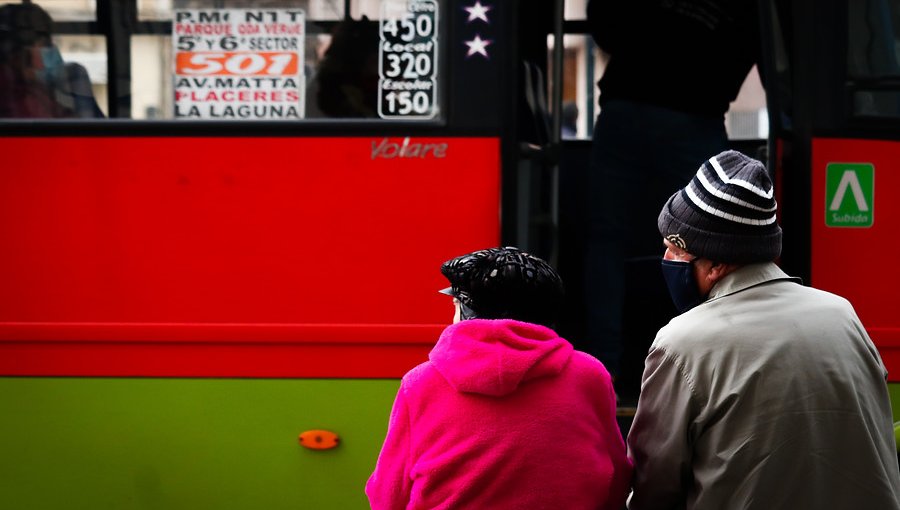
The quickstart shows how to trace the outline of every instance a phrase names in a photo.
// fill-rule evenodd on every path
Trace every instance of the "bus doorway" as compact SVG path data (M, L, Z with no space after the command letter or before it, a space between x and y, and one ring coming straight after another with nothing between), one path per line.
M896 115L898 71L897 51L897 2L829 2L823 12L821 2L804 1L784 2L760 2L760 60L725 119L731 147L766 163L775 180L785 243L779 264L789 273L800 277L807 284L845 296L852 301L889 369L889 387L897 400L896 322L888 309L894 287L879 282L896 282L887 238L895 225L895 208L878 197L889 197L894 187L893 157L900 134ZM547 62L549 116L556 110L561 122L566 101L574 101L579 111L574 138L561 136L558 144L559 188L556 231L559 267L569 285L579 286L583 281L585 180L596 107L595 86L606 60L590 39L584 3L566 2L560 35L555 35L550 21L536 19L530 29L549 39L545 47L533 49L530 59ZM636 391L644 354L658 327L673 313L664 290L656 291L653 298L643 294L626 298L627 347L630 351L630 393ZM658 253L635 253L626 271L648 278L633 289L652 288L651 266L657 264ZM574 297L564 334L577 343L584 338L584 302ZM554 60L554 40L563 40L564 57ZM562 83L559 96L553 96L553 78ZM558 61L563 70L558 75L551 70ZM646 204L649 210L658 210L659 204ZM569 289L579 297L583 288ZM878 271L882 276L873 278L870 271ZM858 262L863 251L867 262Z
M526 112L539 111L538 118L548 118L544 160L524 157L519 175L530 175L519 186L530 185L529 191L519 191L518 196L531 196L530 206L520 206L515 216L520 223L528 218L519 211L532 211L530 229L520 227L511 233L518 243L556 261L567 284L568 305L562 333L580 348L589 352L592 348L586 326L589 309L585 298L587 243L591 202L597 199L588 195L591 151L595 120L600 108L598 82L603 76L610 57L595 42L591 34L594 30L586 18L588 3L567 1L564 6L550 3L543 12L531 18L521 19L520 34L530 34L519 45L524 60L536 63L545 79L546 109L540 110L541 101L523 102ZM629 246L626 254L623 320L623 350L617 386L624 405L633 406L638 395L644 357L656 333L676 313L659 271L662 244L656 232L656 217L663 202L657 203L648 194L635 198L639 203L628 209L641 217L634 222L644 226L641 240ZM721 121L728 134L728 146L763 161L767 160L768 119L765 93L758 70L755 66L746 76L738 94ZM659 77L659 96L668 95L665 77ZM690 55L680 55L685 67L690 65ZM609 23L628 25L627 18ZM644 150L651 152L657 150L651 143ZM553 227L541 230L540 226L550 223Z

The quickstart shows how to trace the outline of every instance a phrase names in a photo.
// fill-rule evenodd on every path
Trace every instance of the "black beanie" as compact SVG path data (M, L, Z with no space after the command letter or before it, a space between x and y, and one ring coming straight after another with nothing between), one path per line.
M731 263L746 263L774 261L781 253L782 231L776 221L776 202L773 195L773 185L764 164L735 151L727 151L711 158L703 164L689 184L677 192L667 201L658 218L658 228L663 237L691 254L718 262Z
M477 251L449 260L442 265L441 272L449 280L451 287L440 292L454 296L474 313L475 318L494 319L513 319L553 327L564 298L563 283L558 273L546 261L513 247L502 247Z

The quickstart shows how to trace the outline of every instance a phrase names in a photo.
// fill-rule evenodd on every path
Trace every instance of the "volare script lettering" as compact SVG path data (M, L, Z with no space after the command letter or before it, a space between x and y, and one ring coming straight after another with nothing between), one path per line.
M448 143L421 143L411 142L410 137L405 137L400 143L392 141L387 138L383 138L380 142L371 141L371 159L416 158L425 158L429 157L438 158L442 158L446 157Z

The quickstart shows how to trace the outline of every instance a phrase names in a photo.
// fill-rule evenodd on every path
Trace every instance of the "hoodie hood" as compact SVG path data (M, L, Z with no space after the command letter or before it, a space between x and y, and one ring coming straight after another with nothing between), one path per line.
M474 393L492 396L502 396L512 393L524 382L541 377L553 376L559 373L569 360L574 349L570 343L557 335L554 331L544 326L507 319L497 320L470 319L454 324L445 329L429 356L430 362L457 392Z

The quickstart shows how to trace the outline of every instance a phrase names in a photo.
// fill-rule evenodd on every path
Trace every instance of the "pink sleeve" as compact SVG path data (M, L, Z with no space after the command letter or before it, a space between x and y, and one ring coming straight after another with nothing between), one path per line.
M411 489L409 451L410 453L409 424L409 415L404 394L404 388L402 384L393 406L390 417L387 434L374 470L366 485L365 491L373 510L399 510L406 509L409 502Z

